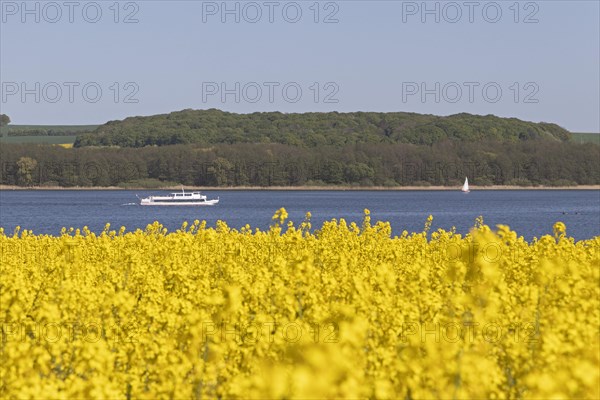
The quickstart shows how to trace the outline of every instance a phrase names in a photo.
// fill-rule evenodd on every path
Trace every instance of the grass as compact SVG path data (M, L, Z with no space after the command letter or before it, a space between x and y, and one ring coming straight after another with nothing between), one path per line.
M47 144L62 145L67 144L72 146L75 140L76 136L70 135L65 135L61 136L16 136L0 137L0 143L15 144Z
M600 145L600 133L572 133L573 139L572 137L572 142L579 143L592 143Z
M0 127L0 143L19 144L44 144L61 145L69 149L73 144L77 135L94 131L99 125L9 125Z
M99 126L97 125L9 125L0 127L0 136L10 135L19 136L23 136L24 133L32 134L36 136L54 135L61 136L69 136L92 132Z

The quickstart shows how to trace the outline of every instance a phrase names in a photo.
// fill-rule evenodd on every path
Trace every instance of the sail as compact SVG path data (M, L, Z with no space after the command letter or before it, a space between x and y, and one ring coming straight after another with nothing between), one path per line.
M463 191L461 192L469 192L469 188L468 179L466 176L464 184L461 190Z

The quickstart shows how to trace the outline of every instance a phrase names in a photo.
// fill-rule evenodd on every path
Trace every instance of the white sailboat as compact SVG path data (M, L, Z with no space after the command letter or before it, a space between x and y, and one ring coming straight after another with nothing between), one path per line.
M466 193L470 192L469 188L468 179L466 176L465 181L461 190L462 192Z

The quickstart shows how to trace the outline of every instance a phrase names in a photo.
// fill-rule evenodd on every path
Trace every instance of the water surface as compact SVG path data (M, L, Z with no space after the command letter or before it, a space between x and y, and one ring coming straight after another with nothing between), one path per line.
M230 227L239 228L246 224L266 230L272 222L271 217L278 208L285 207L294 222L301 223L307 210L312 213L313 227L319 227L323 221L338 218L361 223L364 208L370 209L373 223L378 220L389 221L396 236L404 230L411 232L422 230L428 215L434 215L433 229L455 227L459 233L467 233L477 217L481 215L487 225L506 224L528 239L552 233L552 225L557 221L563 221L567 226L568 235L580 240L600 235L600 190L541 190L473 191L467 194L456 191L210 191L205 193L209 198L220 197L220 204L212 207L144 207L137 205L136 193L142 196L164 193L160 191L87 191L76 190L42 191L2 190L0 194L0 225L9 233L18 225L35 233L58 234L63 226L80 228L86 225L92 230L98 232L110 221L112 230L126 225L127 230L134 230L158 220L171 231L180 228L182 221L205 220L212 227L217 220L225 220Z

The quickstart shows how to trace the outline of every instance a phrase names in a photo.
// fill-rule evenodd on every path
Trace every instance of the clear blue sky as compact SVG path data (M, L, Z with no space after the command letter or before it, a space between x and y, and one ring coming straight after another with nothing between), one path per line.
M190 108L197 109L216 108L241 113L276 110L284 112L328 111L406 111L443 115L463 112L521 118L526 120L554 122L572 131L600 132L600 10L598 1L548 1L526 2L505 1L495 2L427 2L428 15L421 2L372 1L313 2L227 2L228 9L240 11L223 15L223 2L181 1L152 1L120 2L118 16L113 1L77 2L71 7L59 2L27 2L28 14L20 2L2 1L1 48L2 113L9 114L14 124L94 124L135 115L148 115ZM222 99L220 94L223 83L230 92ZM97 87L102 90L102 96L96 96ZM429 90L422 99L422 89Z

